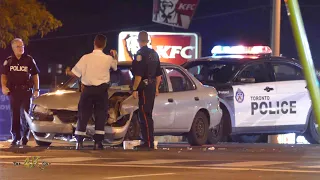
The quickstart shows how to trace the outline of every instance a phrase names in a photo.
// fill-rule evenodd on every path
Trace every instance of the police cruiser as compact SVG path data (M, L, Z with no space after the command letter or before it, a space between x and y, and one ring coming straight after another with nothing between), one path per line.
M294 133L298 135L303 135L309 143L314 144L320 143L319 133L317 130L318 125L312 111L312 105L300 62L291 58L271 56L272 50L267 46L253 46L249 47L241 46L215 46L212 50L212 56L189 61L182 65L186 69L205 85L212 86L216 88L219 94L220 101L220 105L223 111L223 116L220 125L210 130L209 143L215 143L219 141L228 141L227 139L237 142L255 143L262 142L267 142L267 135L277 134Z

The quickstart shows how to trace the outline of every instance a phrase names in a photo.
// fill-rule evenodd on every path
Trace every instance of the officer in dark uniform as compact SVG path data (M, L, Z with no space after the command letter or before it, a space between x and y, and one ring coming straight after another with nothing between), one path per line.
M162 72L160 66L160 62L159 57L156 51L147 47L148 41L148 35L146 31L141 31L138 36L139 45L141 49L137 53L133 61L133 72L134 76L133 93L133 98L139 98L139 118L141 126L141 130L142 138L144 143L136 147L136 149L154 149L154 124L152 116L153 109L154 105L155 97L159 92L159 87L161 80Z
M3 68L1 75L1 80L2 90L3 94L8 95L10 100L11 110L12 126L11 131L13 138L11 145L16 145L21 138L22 145L26 145L29 139L29 127L25 117L24 112L25 111L29 113L31 102L31 97L39 97L39 70L34 60L31 56L24 54L24 44L22 40L16 37L11 44L14 54L9 57L4 61ZM20 131L20 119L21 117L22 136Z

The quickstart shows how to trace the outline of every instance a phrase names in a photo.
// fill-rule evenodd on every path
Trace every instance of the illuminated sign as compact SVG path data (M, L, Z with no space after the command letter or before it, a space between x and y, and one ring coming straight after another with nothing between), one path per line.
M185 62L189 59L199 58L199 38L197 34L193 33L180 33L158 32L148 32L149 36L149 40L148 47L154 49L158 53L161 62L167 62L177 64L181 64ZM132 61L134 56L140 48L137 39L139 32L122 32L119 34L118 45L118 55L119 61Z

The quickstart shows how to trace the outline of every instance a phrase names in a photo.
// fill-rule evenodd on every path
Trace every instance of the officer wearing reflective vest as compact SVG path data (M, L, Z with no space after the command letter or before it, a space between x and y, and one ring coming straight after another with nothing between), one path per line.
M78 62L71 71L69 67L66 70L66 74L72 76L80 78L83 85L83 89L78 106L79 116L75 133L77 141L76 147L77 151L83 148L83 141L86 134L86 130L87 124L89 120L94 113L95 123L94 148L95 149L103 149L102 141L104 140L105 130L104 132L105 123L108 118L108 91L110 84L110 71L111 67L115 72L117 69L117 52L114 50L109 51L112 56L104 54L103 50L106 46L107 39L104 35L98 34L94 40L94 48L93 52L82 56Z
M31 99L32 95L35 98L39 96L39 70L34 60L31 56L24 53L24 44L22 40L18 38L12 40L11 44L13 52L13 55L7 58L4 62L2 71L1 76L1 81L2 91L4 95L8 95L10 100L11 110L11 120L12 122L11 131L13 138L11 145L17 145L20 140L22 145L26 145L29 139L29 135L30 133L28 124L25 117L24 111L29 112L31 103ZM21 119L22 135L20 129L20 117Z
M160 66L160 62L159 57L156 51L147 47L148 41L148 35L146 31L141 31L138 36L138 40L140 49L135 56L132 67L134 77L133 84L133 98L139 98L139 117L141 132L143 141L142 145L136 146L136 149L154 149L154 124L152 116L155 98L159 93L159 87L161 80L162 72Z

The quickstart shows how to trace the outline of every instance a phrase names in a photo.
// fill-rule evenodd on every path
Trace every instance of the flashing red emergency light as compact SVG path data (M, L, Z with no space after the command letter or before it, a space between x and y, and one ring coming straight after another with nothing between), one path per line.
M271 48L268 46L222 46L218 45L220 46L214 46L211 51L212 55L224 54L235 55L246 55L244 54L251 55L267 54L271 54L272 52Z

